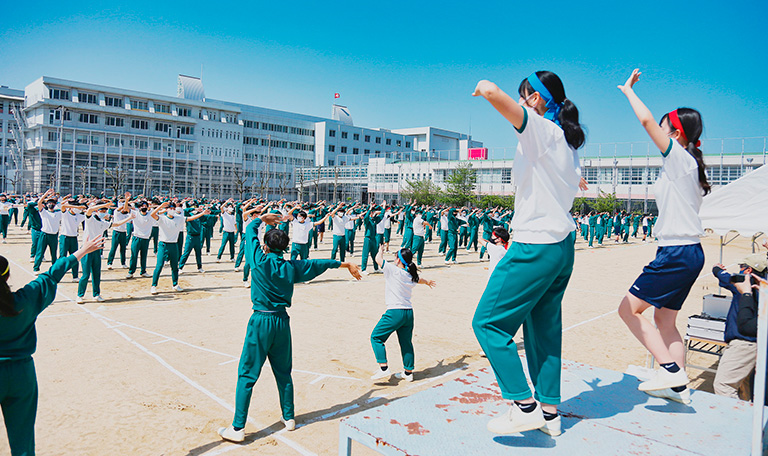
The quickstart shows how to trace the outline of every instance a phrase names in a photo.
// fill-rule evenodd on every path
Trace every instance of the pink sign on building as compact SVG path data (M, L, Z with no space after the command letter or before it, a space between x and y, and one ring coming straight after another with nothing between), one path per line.
M468 160L488 160L488 148L468 148Z

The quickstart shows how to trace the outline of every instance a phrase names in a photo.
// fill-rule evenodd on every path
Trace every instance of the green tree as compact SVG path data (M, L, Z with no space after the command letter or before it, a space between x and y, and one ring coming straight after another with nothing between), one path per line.
M440 197L442 193L441 188L430 180L426 179L424 180L407 180L406 183L405 188L401 189L400 194L404 200L413 200L418 205L434 205Z
M498 207L502 207L509 210L514 210L515 195L482 195L476 198L475 204L479 207L483 209L493 208Z
M608 193L602 191L601 190L594 203L594 209L598 212L606 212L613 213L618 205L616 198L615 193Z
M589 206L588 199L584 197L575 198L570 212L577 212L581 213L588 212Z
M472 168L472 164L467 162L460 164L452 170L451 174L446 178L446 190L442 201L451 205L462 206L475 199L474 191L476 186L477 178L477 171Z

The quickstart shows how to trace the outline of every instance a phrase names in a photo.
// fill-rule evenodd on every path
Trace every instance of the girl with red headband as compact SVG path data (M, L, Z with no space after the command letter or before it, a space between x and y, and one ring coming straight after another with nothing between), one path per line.
M489 431L499 434L508 434L537 429L551 435L560 435L561 421L556 408L561 401L562 299L573 269L574 260L575 224L569 212L582 182L577 149L583 146L585 139L577 108L566 96L562 81L555 73L540 70L521 82L516 100L489 81L479 81L473 95L486 98L496 110L514 126L519 142L514 159L514 180L517 186L515 210L510 226L513 235L507 251L492 273L475 313L472 324L475 334L493 369L504 399L513 401L508 411L492 419L487 426ZM530 390L513 338L522 325L528 370L536 393Z
M686 404L690 403L690 393L687 389L688 378L685 369L685 354L684 345L675 323L679 311L704 264L704 255L699 239L704 233L698 212L704 195L710 192L699 142L703 128L700 113L694 109L680 108L664 115L657 125L653 115L634 92L633 87L637 82L641 73L635 68L625 84L618 87L628 99L636 115L663 156L663 165L655 187L659 216L655 234L660 242L655 259L647 265L631 287L619 306L619 314L635 337L649 350L661 366L651 379L640 384L639 389L653 396L665 398ZM641 314L651 306L655 307L654 316L655 326Z

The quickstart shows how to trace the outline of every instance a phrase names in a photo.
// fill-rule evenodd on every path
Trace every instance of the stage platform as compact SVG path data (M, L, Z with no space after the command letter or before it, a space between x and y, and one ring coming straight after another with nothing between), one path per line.
M481 369L415 394L357 414L340 421L340 456L351 455L353 440L376 450L385 455L434 455L441 456L558 454L635 455L750 455L752 408L751 403L720 397L706 392L692 391L692 402L690 406L649 396L637 390L640 379L630 375L566 361L563 365L561 414L564 434L555 438L536 430L520 434L500 436L488 432L485 425L489 419L507 408L490 368Z

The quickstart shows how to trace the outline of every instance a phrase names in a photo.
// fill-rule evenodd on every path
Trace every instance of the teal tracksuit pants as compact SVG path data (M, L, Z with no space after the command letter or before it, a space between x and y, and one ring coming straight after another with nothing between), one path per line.
M362 263L361 267L362 271L366 271L368 262L368 258L370 257L373 263L374 270L378 272L379 266L377 263L375 258L378 253L378 245L375 237L364 236L364 239L362 255Z
M153 226L151 230L150 238L153 242L153 251L156 255L158 251L159 231L159 227L157 226Z
M466 245L466 250L469 252L473 245L474 247L474 251L477 252L478 250L478 228L477 227L473 228L469 228L469 236L468 241Z
M3 239L6 239L7 235L8 226L9 226L11 218L10 215L3 214L1 215L0 216L0 235L1 233Z
M411 246L413 238L413 228L411 227L405 227L403 235L402 243L401 244L401 248L406 248L411 249Z
M454 231L447 231L447 250L445 258L445 261L456 261L458 246L458 233Z
M161 273L165 262L168 261L171 267L172 285L175 286L178 284L178 276L179 254L177 243L168 243L160 241L159 245L156 266L153 275L152 286L157 286L159 279Z
M351 254L355 253L354 252L355 230L353 229L347 229L345 230L345 234L347 245L347 249L345 250Z
M235 263L235 268L240 267L244 259L245 255L245 239L243 233L241 233L240 236L240 243Z
M529 373L535 389L535 399L543 403L556 405L560 403L562 326L562 299L573 269L575 231L562 241L554 244L526 244L514 242L510 244L508 252L500 261L493 272L477 307L472 324L477 339L487 356L496 377L504 398L508 400L522 400L528 398L531 394L513 338L518 329L523 326L525 350Z
M447 230L440 230L440 238L441 238L438 250L438 253L445 253L447 249L448 241L448 237Z
M145 274L147 269L147 258L150 240L148 239L144 239L134 236L131 243L131 255L129 269L129 274L135 274L137 267L137 263L140 259L140 274Z
M224 231L220 248L218 252L217 259L221 259L223 253L227 244L229 244L230 259L233 260L235 259L235 251L236 233Z
M31 239L30 258L36 258L38 239L41 235L41 231L36 229L31 229L30 231L31 235Z
M417 261L417 265L420 266L422 265L422 261L424 249L425 244L424 237L419 235L414 235L412 240L411 249Z
M111 247L107 259L107 265L112 265L116 254L119 248L119 250L121 265L125 265L126 263L127 233L113 230L112 232Z
M415 362L414 357L414 351L412 341L412 336L414 325L413 309L388 309L382 316L371 334L371 342L377 364L388 364L386 352L385 343L391 334L397 332L398 340L400 346L404 370L409 371L413 371Z
M63 258L72 254L77 251L78 247L78 242L77 237L71 236L59 235L59 257ZM76 261L72 268L73 278L78 279L79 265Z
M331 255L331 259L336 259L336 255L338 250L340 257L340 261L343 262L345 261L346 249L346 236L340 235L333 235L333 242Z
M271 313L254 311L249 321L238 369L238 377L235 400L235 411L233 427L245 428L253 388L260 375L264 363L268 359L277 384L278 393L282 411L282 417L286 420L294 419L294 393L291 375L292 365L292 346L289 315L285 312L279 312Z
M52 263L57 260L58 240L57 234L53 234L45 233L41 231L38 236L35 260L33 267L33 271L39 271L43 261L44 254L46 249L49 249Z
M8 438L10 449L13 456L21 455L30 456L35 454L34 430L38 399L38 387L33 359L29 357L24 359L4 361L0 361L0 404Z
M184 268L190 254L194 249L196 264L198 269L202 269L202 235L193 235L187 234L183 255L182 253L179 263L179 268ZM241 252L242 250L242 243L241 245Z
M300 259L304 260L309 259L309 253L311 241L311 237L306 244L292 243L291 248L291 260L295 260L300 257Z
M100 295L101 262L102 254L103 250L98 250L87 254L81 259L82 273L78 286L78 297L83 297L87 289L87 284L92 275L93 295L95 297Z

